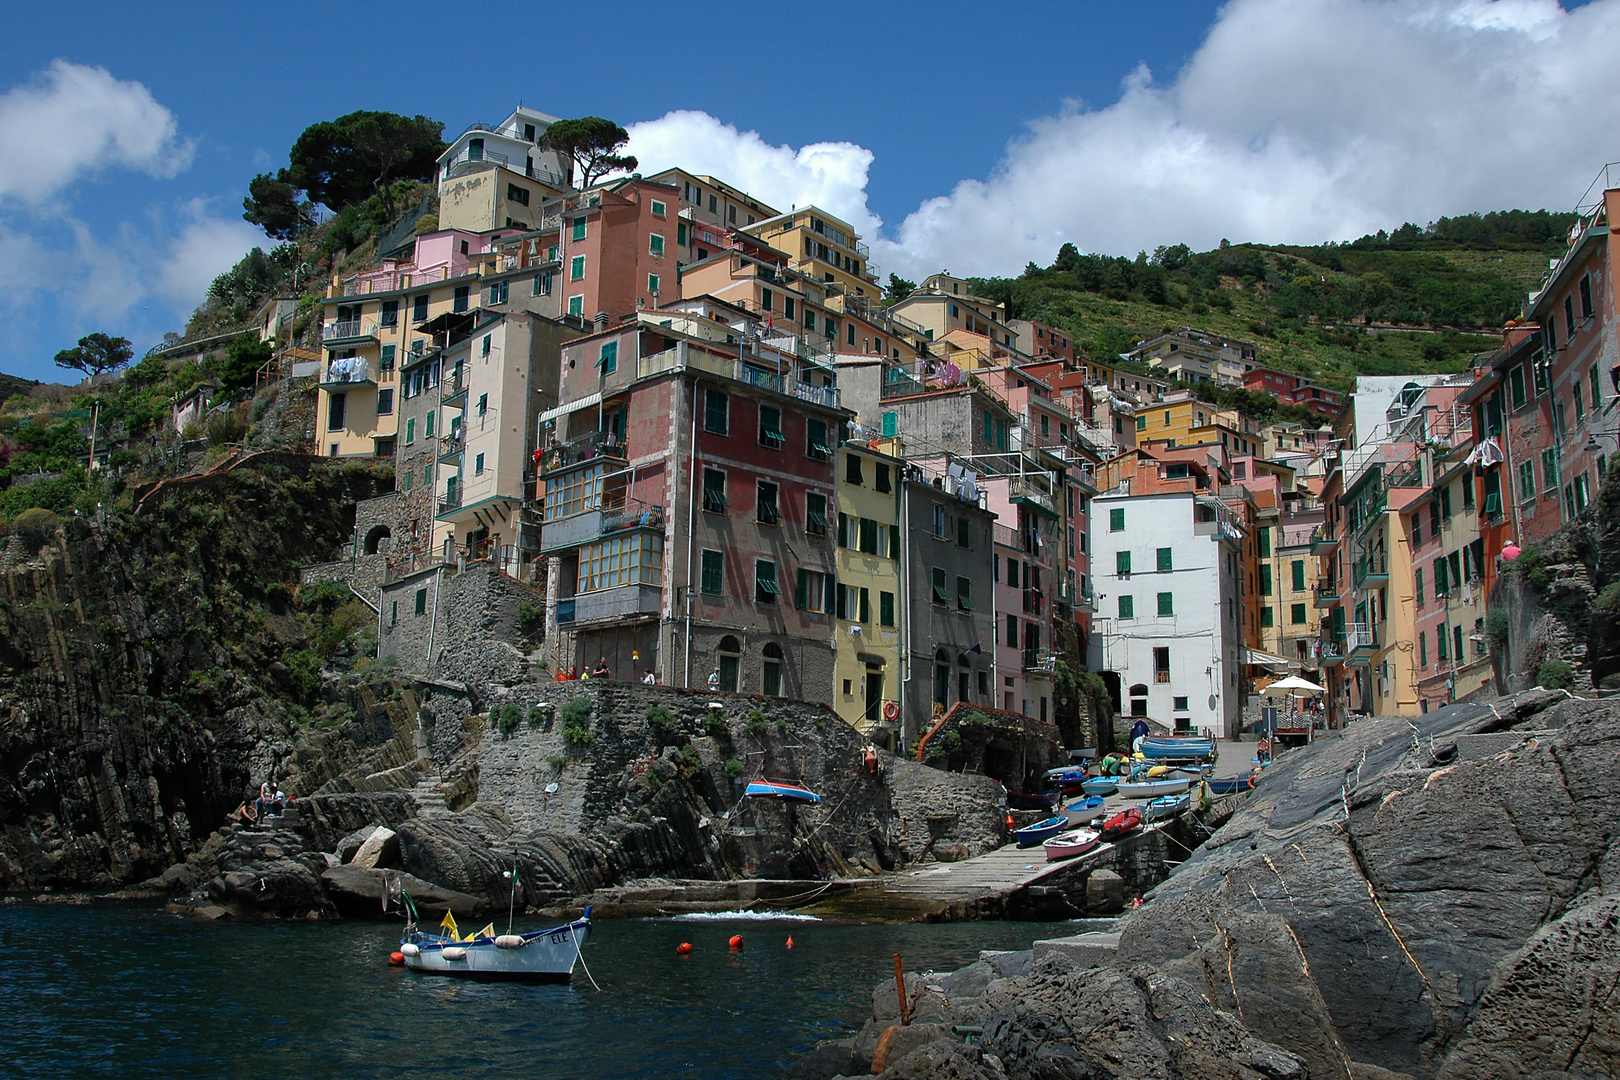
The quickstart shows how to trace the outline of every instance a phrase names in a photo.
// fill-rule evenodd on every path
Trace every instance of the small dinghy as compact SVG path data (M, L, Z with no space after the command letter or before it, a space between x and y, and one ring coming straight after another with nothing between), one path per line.
M1128 781L1119 784L1118 791L1121 796L1128 798L1153 798L1159 796L1180 794L1188 791L1193 782L1192 778L1183 777L1162 780Z
M1069 826L1066 815L1058 814L1021 829L1015 831L1014 835L1018 848L1026 848L1036 846L1066 830Z
M1068 767L1049 770L1044 775L1045 782L1056 786L1066 795L1078 792L1088 778L1087 770L1080 768Z
M1231 794L1252 789L1255 785L1255 779L1253 775L1218 777L1209 778L1205 781L1213 795L1224 795Z
M1064 806L1063 811L1070 825L1080 825L1088 823L1100 815L1106 800L1102 795L1092 795Z
M1106 796L1115 794L1119 788L1117 779L1106 777L1097 777L1085 781L1081 786L1085 794L1089 796Z
M1061 792L1057 787L1046 791L1035 793L1019 793L1009 791L1007 795L1007 805L1009 809L1018 810L1048 810L1061 799Z
M1187 808L1191 802L1189 794L1159 796L1149 801L1143 808L1142 815L1145 821L1150 822L1173 817Z
M1200 762L1215 759L1215 747L1212 740L1198 737L1168 737L1144 736L1141 741L1139 752L1143 758L1160 762Z
M1140 810L1134 808L1130 808L1106 820L1100 832L1100 839L1104 842L1113 842L1118 840L1139 828L1142 822Z
M748 783L744 792L748 797L761 798L774 798L787 801L816 804L822 801L820 796L800 784L786 781L766 780L756 780Z
M1045 841L1043 845L1048 861L1056 861L1080 855L1096 847L1101 841L1100 832L1090 829L1080 829L1066 832Z

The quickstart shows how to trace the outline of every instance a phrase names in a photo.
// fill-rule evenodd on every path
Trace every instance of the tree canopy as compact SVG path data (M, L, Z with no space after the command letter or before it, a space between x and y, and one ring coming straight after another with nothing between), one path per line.
M283 167L277 175L259 174L250 181L249 194L243 201L244 219L263 228L267 235L275 239L288 240L294 239L312 226L311 204L298 187L287 180L288 170Z
M128 339L95 332L79 339L76 347L59 351L55 356L55 362L59 367L78 370L89 376L96 376L119 368L129 363L133 356L132 344Z
M601 117L587 116L575 119L560 120L550 125L540 143L542 147L553 150L572 159L578 171L576 186L586 189L608 172L634 170L638 163L634 156L618 154L629 139L627 131L613 121Z

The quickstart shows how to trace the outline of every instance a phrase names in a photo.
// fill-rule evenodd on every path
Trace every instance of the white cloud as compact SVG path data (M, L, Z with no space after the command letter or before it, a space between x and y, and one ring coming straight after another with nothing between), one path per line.
M874 245L880 260L912 276L948 266L958 272L1013 273L1030 260L1048 264L1064 241L1088 250L1128 254L1177 241L1208 248L1224 237L1281 243L1345 239L1401 223L1478 210L1570 206L1620 143L1620 65L1620 0L1599 0L1568 13L1551 0L1235 0L1223 8L1203 44L1172 83L1160 86L1143 68L1127 79L1117 103L1092 111L1076 109L1032 123L985 181L968 180L907 216L893 241Z
M675 111L655 120L631 125L628 152L636 156L643 176L676 166L696 175L713 175L781 211L813 204L847 221L864 235L874 235L882 223L867 207L865 189L873 152L849 142L812 143L799 149L770 145L755 131L742 132L700 111Z
M191 207L193 218L174 239L160 264L152 284L155 293L177 307L191 308L201 302L214 278L228 270L254 246L265 246L265 239L260 231L242 220L224 220L207 216L199 204Z
M187 167L191 159L191 145L178 139L176 118L139 83L118 81L104 69L56 60L32 82L16 86L0 96L0 200L10 196L32 203L50 198L82 175L113 166L135 169L157 177L171 177Z

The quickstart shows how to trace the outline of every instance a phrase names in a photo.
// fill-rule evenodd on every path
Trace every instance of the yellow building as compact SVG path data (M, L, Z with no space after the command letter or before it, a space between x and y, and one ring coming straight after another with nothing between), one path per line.
M1351 709L1366 715L1414 715L1420 712L1416 668L1412 660L1415 626L1411 549L1401 515L1415 491L1385 487L1382 467L1369 468L1344 496L1352 589L1344 603L1351 610L1346 635L1346 671L1351 684Z
M1193 397L1190 390L1168 392L1161 401L1137 410L1137 443L1162 442L1172 448L1193 445L1212 445L1218 443L1234 455L1260 454L1263 448L1263 436L1259 425L1234 410L1223 410Z
M961 330L988 337L994 345L1017 349L1017 332L1008 325L1005 304L973 295L966 280L943 273L929 277L909 296L892 306L894 312L928 332L937 341L954 331Z
M812 206L768 218L746 227L744 231L762 239L789 256L794 269L833 287L827 291L839 291L858 296L880 297L881 291L869 262L869 247L862 242L851 225Z
M847 444L839 449L836 536L836 570L834 706L841 718L878 741L890 743L898 725L888 721L883 712L886 702L897 700L904 675L900 668L902 622L906 616L901 594L900 492L902 460L862 446Z
M1316 638L1319 620L1314 605L1318 563L1311 555L1312 523L1297 524L1271 507L1268 518L1263 518L1257 532L1260 609L1260 651L1313 667L1309 644Z

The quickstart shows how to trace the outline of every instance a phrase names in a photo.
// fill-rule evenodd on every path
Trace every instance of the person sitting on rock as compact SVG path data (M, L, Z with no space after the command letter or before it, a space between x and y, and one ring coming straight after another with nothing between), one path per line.
M267 778L260 786L259 793L253 804L253 820L257 823L262 823L267 812L274 802L274 786Z
M611 678L611 670L608 666L606 661L605 656L601 656L596 666L591 673L593 678L602 679L607 679Z

